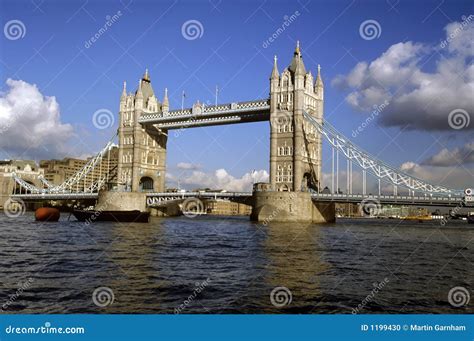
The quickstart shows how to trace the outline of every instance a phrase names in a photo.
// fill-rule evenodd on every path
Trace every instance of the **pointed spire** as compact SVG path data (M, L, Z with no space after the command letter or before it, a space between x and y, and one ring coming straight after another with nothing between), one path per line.
M297 42L294 54L297 55L301 56L300 45L299 40L297 40Z
M318 65L318 71L317 75L316 82L315 86L318 87L323 87L323 84L321 76L321 68L319 64Z
M299 41L297 41L297 43L294 54L293 58L289 67L289 70L296 75L300 75L302 76L306 74L306 70L303 61L301 54L300 45Z
M275 54L274 59L274 63L271 76L271 79L278 79L279 77L279 75L277 63L277 57Z
M143 77L143 80L149 82L150 82L149 71L148 73L148 68L146 68L145 73Z
M139 79L139 84L138 89L136 95L138 97L143 97L142 86L142 79Z
M163 101L162 106L162 110L165 111L169 111L169 105L168 92L167 88L165 88L165 92Z
M123 84L123 89L121 97L125 98L127 96L126 87L126 81L124 81Z

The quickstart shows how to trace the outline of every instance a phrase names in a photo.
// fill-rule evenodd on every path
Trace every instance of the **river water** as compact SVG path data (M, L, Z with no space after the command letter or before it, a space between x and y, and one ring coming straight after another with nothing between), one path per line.
M35 223L32 213L15 218L0 215L0 308L9 313L295 313L474 313L474 297L462 307L455 307L449 303L448 294L453 287L464 287L474 296L474 227L462 221L450 221L443 227L437 222L402 222L395 220L361 219L339 219L337 224L274 224L263 226L250 222L247 217L199 217L153 218L150 224L96 223L89 225L68 219L64 213L59 223Z

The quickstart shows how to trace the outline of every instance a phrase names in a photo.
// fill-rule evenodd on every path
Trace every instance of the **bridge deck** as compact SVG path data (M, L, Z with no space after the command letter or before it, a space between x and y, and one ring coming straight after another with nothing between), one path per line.
M161 113L146 113L141 116L139 120L140 124L150 124L154 125L158 128L165 129L175 129L193 127L209 126L227 124L264 121L269 121L269 111L270 107L268 99L252 101L232 103L213 106L208 106L202 105L198 107L189 108L181 110L177 110Z
M361 203L362 201L370 198L382 204L409 205L432 206L457 206L463 203L467 206L474 207L474 201L465 201L465 198L460 196L400 196L386 195L376 196L357 194L333 194L313 193L312 197L314 201L344 203ZM145 194L148 206L160 205L167 202L187 199L187 198L212 199L219 199L242 202L251 198L252 192L192 192L174 193L164 192L162 193L150 192ZM11 198L26 200L61 200L84 199L97 199L98 193L47 193L45 194L14 194Z

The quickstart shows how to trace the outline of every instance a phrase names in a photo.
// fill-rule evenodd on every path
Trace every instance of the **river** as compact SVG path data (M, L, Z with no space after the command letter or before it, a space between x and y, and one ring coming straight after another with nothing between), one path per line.
M250 222L248 217L199 217L153 218L149 224L105 223L86 224L71 220L64 213L59 223L35 223L31 211L15 219L0 215L0 272L1 278L0 301L6 313L322 313L474 313L473 300L462 308L449 304L448 293L453 287L474 288L474 226L461 221L449 221L444 227L435 221L421 223L373 219L339 219L336 224L272 224L265 226Z

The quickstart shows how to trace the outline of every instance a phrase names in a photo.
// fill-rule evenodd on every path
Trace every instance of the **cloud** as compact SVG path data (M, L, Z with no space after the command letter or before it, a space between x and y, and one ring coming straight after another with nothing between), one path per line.
M9 88L6 92L0 94L0 147L9 154L19 155L36 159L42 156L53 157L59 154L63 154L66 150L65 144L74 133L72 125L61 123L59 105L54 96L44 96L39 90L35 84L31 84L21 80L17 80L7 79L6 83Z
M461 147L457 147L450 151L446 148L443 149L435 155L432 156L421 163L422 165L439 166L443 167L456 166L463 164L469 164L474 163L474 141L468 143Z
M177 168L183 170L197 170L201 168L201 165L197 164L188 163L184 162L181 162L177 164Z
M355 110L368 113L385 101L390 103L379 116L379 122L386 126L396 126L419 130L451 130L448 120L449 113L456 109L462 109L468 112L474 122L474 103L472 99L474 91L474 66L471 61L474 55L473 37L474 33L474 21L460 23L456 22L448 24L445 28L447 39L438 46L431 46L409 41L392 45L381 56L370 62L360 62L346 75L338 75L332 82L333 86L350 91L346 98L346 102ZM432 59L436 63L434 72L426 72L422 70L423 65ZM466 129L474 129L474 124L470 124Z
M233 192L246 192L252 190L253 183L258 182L268 182L269 178L269 175L266 170L260 170L244 174L242 177L238 178L230 174L224 169L219 169L212 173L207 173L202 171L196 170L193 171L189 174L178 177L170 173L167 173L167 181L170 183L177 184L178 180L181 186L189 190L200 188L222 189Z
M472 186L473 170L454 166L448 170L444 167L428 166L423 165L413 162L406 162L401 165L400 169L405 172L415 177L422 179L431 184L437 184L455 189L463 189L469 186Z

